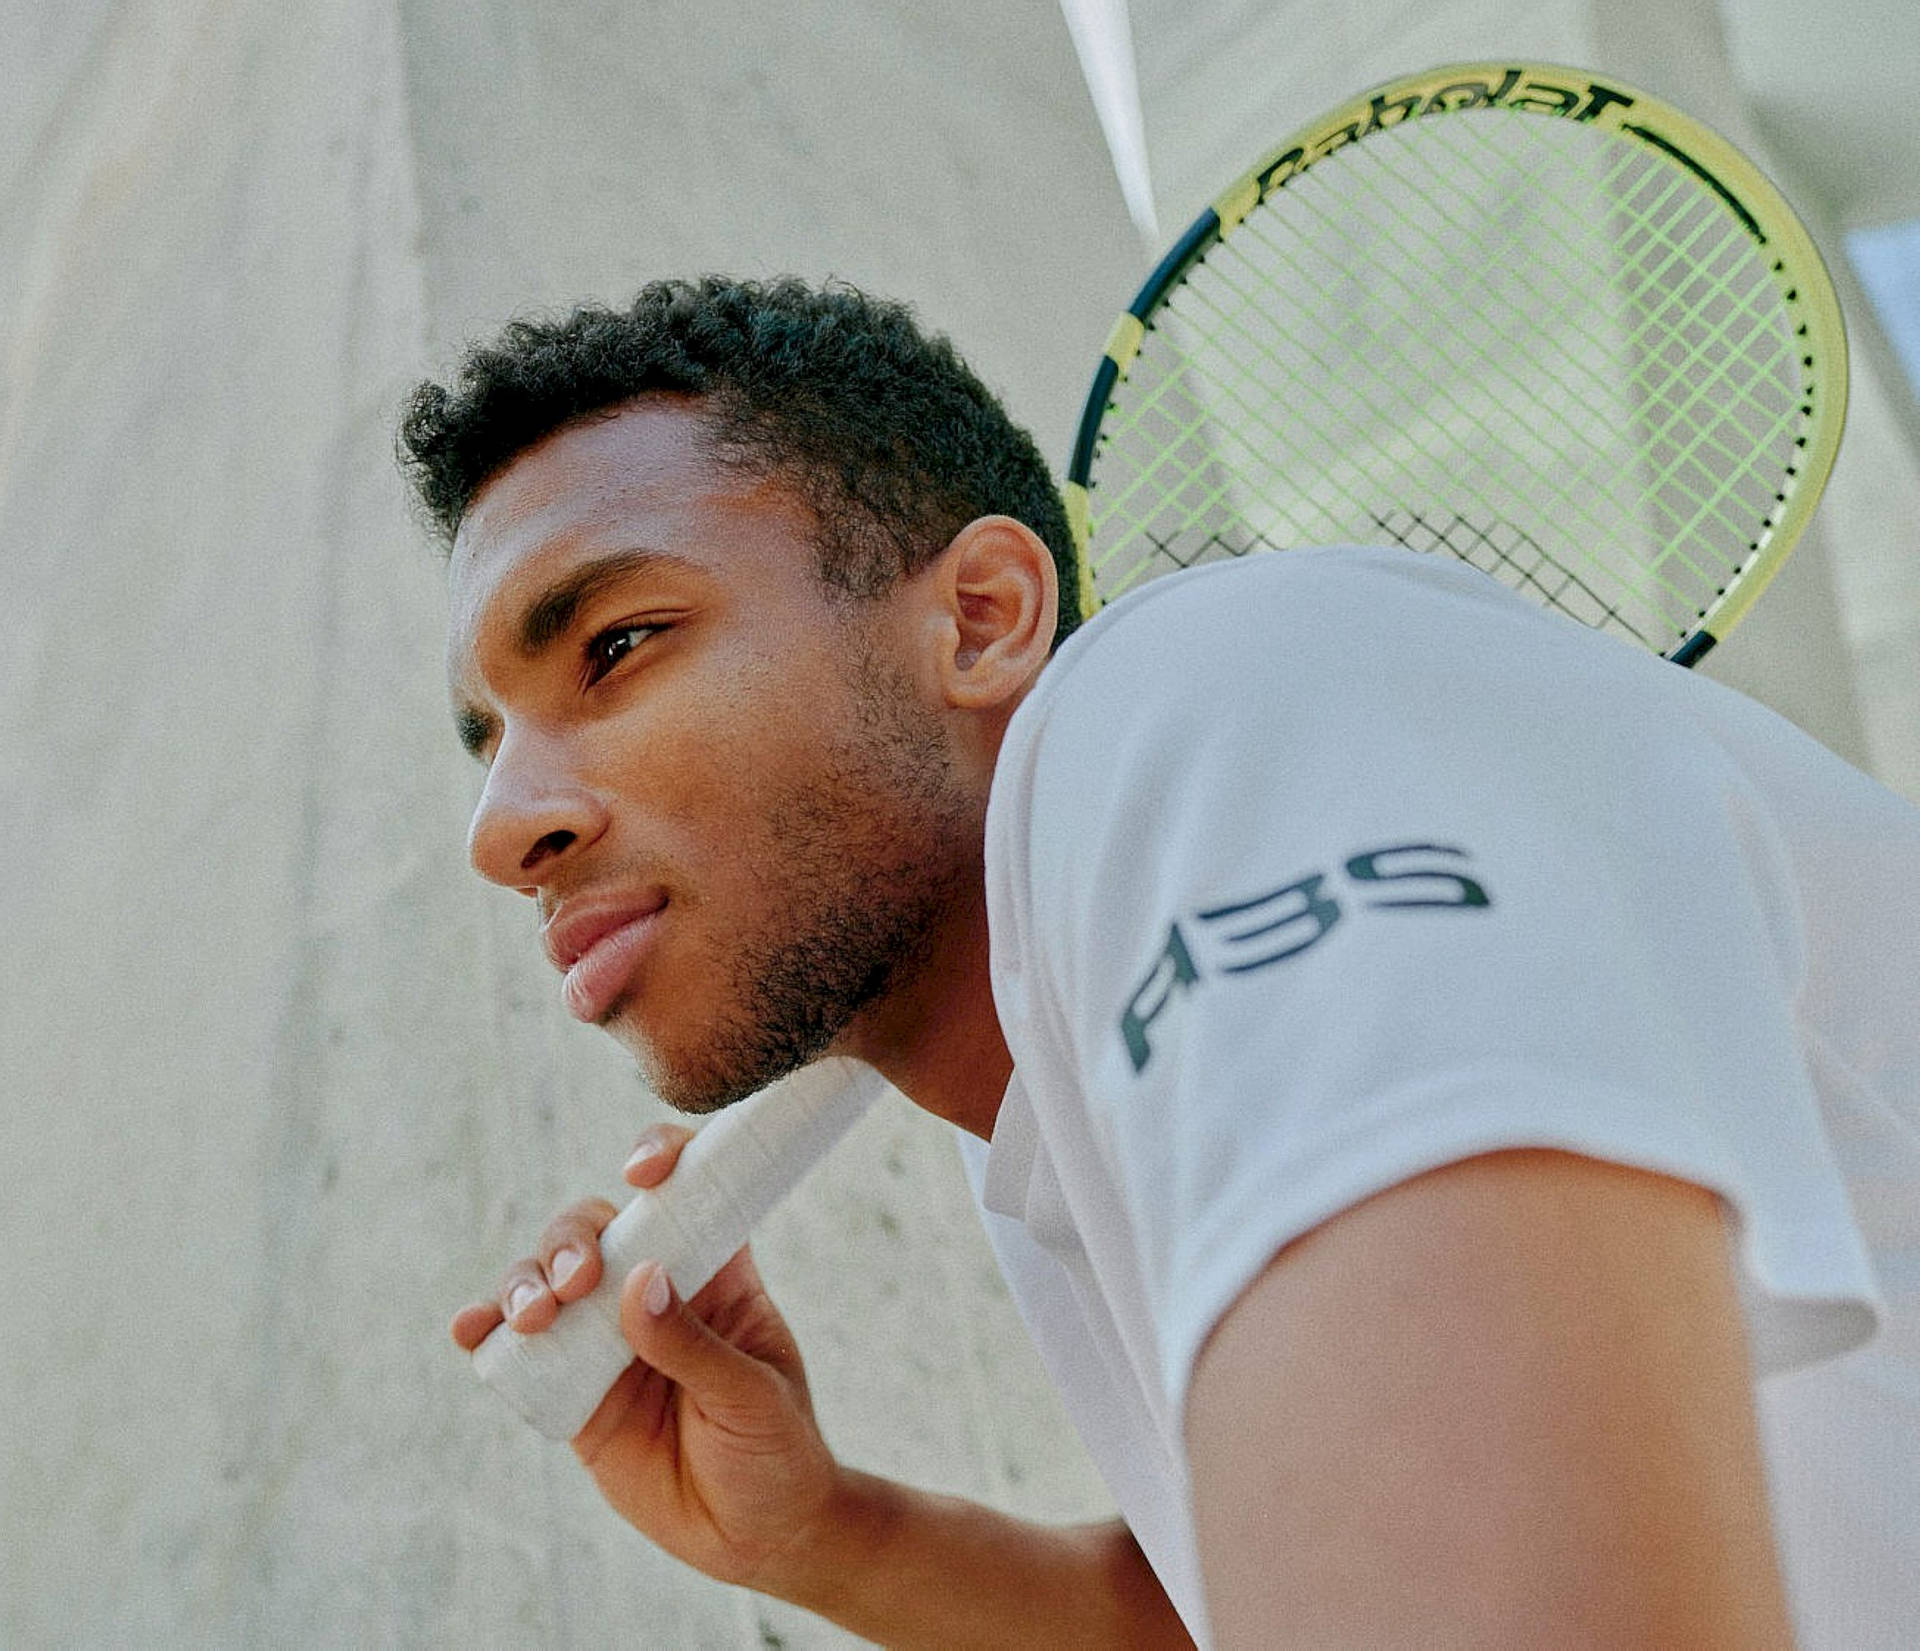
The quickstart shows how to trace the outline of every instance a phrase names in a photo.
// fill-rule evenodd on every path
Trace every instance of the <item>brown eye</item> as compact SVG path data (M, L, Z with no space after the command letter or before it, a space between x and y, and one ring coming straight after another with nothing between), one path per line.
M601 679L649 636L664 627L655 625L633 624L614 627L598 634L587 645L587 679L590 684Z

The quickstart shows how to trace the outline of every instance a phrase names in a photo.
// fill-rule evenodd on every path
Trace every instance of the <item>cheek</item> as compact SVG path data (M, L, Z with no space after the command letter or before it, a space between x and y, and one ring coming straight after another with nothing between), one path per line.
M596 765L634 828L637 847L700 863L709 877L726 876L756 846L776 837L775 820L796 795L816 790L839 766L823 733L839 710L822 703L822 696L787 686L756 692L757 683L735 679L708 693L652 704L603 727Z
M886 716L848 661L856 650L851 640L833 632L834 648L824 647L818 622L793 636L769 627L734 647L715 635L668 673L637 683L633 704L597 727L595 764L637 822L637 846L697 860L709 880L734 876L751 848L779 840L781 819L809 799L844 792L863 782L872 764L861 756ZM896 682L886 692L909 691Z
M739 802L765 801L807 786L811 777L843 765L834 752L849 743L849 730L859 727L859 710L847 686L828 661L778 656L752 656L740 661L703 695L697 718L689 719L683 759Z

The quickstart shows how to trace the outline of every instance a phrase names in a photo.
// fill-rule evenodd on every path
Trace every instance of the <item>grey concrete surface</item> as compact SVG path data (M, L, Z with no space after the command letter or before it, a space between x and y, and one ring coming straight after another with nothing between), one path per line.
M619 1160L655 1107L614 1049L566 1021L517 899L482 889L460 863L475 780L452 742L441 679L439 565L408 520L390 456L393 412L408 383L511 314L624 295L649 275L711 268L844 276L919 302L1063 460L1089 362L1143 267L1055 6L1043 0L939 8L896 0L513 4L505 0L79 0L60 8L0 2L0 828L15 863L0 884L0 1645L836 1647L847 1635L682 1571L610 1519L565 1451L543 1444L468 1377L443 1325L567 1198L616 1188ZM1106 1506L1036 1369L982 1247L943 1131L901 1104L874 1115L763 1234L760 1258L807 1351L829 1437L860 1464L1048 1518ZM1175 200L1256 114L1200 79L1201 58L1290 64L1297 80L1248 92L1306 112L1363 60L1473 55L1490 17L1533 17L1525 49L1579 56L1585 2L1303 11L1283 51L1134 0L1149 119ZM1844 579L1807 557L1811 624L1831 638L1846 611L1892 697L1908 691L1915 592L1884 555ZM1820 643L1806 717L1859 744L1851 681ZM1860 536L1888 533L1906 482L1859 507ZM1908 458L1870 448L1873 479Z
M617 1187L618 1163L654 1107L613 1049L565 1020L518 899L485 891L461 864L473 779L453 743L439 666L440 568L407 517L391 459L392 413L407 383L516 311L626 294L647 275L716 267L844 275L923 302L1059 452L1087 366L1132 272L1123 216L1057 13L1019 3L966 10L945 22L888 4L573 6L157 1L6 10L20 98L0 98L4 423L0 423L0 822L22 860L0 894L0 1059L6 1331L0 1337L0 1644L35 1645L839 1645L846 1636L690 1575L607 1517L566 1451L544 1445L468 1376L443 1327L566 1198ZM1104 1508L993 1277L942 1132L902 1106L870 1121L763 1240L763 1258L808 1348L830 1436L855 1461L1050 1517Z
M1727 47L1752 119L1776 154L1788 156L1838 221L1848 227L1920 215L1920 125L1910 117L1913 77L1920 60L1920 10L1905 0L1831 0L1816 9L1798 0L1732 0L1724 7Z

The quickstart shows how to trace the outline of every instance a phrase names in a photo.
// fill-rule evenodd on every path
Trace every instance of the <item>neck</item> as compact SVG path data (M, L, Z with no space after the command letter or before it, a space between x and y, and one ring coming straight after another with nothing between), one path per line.
M917 1105L987 1141L990 1137L1013 1066L992 998L984 891L983 887L955 913L934 947L929 960L867 1011L834 1051L865 1060Z

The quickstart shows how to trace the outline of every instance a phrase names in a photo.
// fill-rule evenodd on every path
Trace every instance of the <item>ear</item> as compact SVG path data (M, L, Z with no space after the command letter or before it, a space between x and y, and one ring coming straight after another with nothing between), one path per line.
M960 531L929 570L934 576L935 665L945 703L960 710L1012 710L1047 660L1053 642L1058 610L1057 574L1050 550L1029 528L1007 516L989 516L976 519Z

